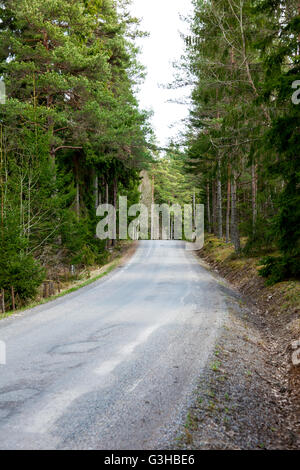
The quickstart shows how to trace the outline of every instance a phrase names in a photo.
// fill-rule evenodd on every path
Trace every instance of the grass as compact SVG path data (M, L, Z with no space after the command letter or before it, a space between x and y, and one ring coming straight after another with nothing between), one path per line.
M211 368L214 372L218 372L219 371L221 366L221 362L219 361L215 361L211 364Z
M263 281L258 272L261 267L258 263L262 256L266 256L266 253L248 257L243 253L239 255L235 254L233 245L217 238L207 233L204 249L200 252L200 256L217 268L219 273L224 276L244 293L248 294L249 286L251 286L250 297L254 296L262 308L268 311L269 314L283 315L288 314L300 313L299 304L300 306L300 281L296 280L290 280L278 283L272 286L264 286ZM246 239L242 239L241 244L243 247L246 243Z
M185 424L185 429L189 431L192 431L197 429L197 421L196 417L191 414L191 412L188 412L188 413Z
M248 257L242 254L244 253L238 254L235 253L233 245L231 243L227 243L223 240L220 240L214 236L206 233L206 241L204 249L204 252L209 255L212 255L214 260L218 263L230 266L230 267L240 269L238 268L250 267L256 271L260 268L258 265L258 261L261 259L262 255ZM241 244L243 247L246 243L246 239L241 238Z
M68 288L62 292L47 298L34 301L28 304L20 309L13 311L9 311L4 314L0 314L0 320L7 318L13 315L15 315L24 311L29 310L40 305L46 304L60 298L77 291L82 288L87 286L99 280L114 270L121 262L122 256L120 255L113 261L107 265L107 267L104 266L105 270L101 273L84 281L80 282L76 281L78 284L72 287Z

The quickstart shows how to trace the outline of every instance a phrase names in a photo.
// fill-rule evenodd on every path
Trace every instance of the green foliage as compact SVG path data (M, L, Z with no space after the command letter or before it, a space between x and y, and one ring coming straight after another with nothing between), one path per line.
M267 173L270 178L279 178L282 182L282 188L276 200L277 214L273 217L272 231L282 256L275 258L267 258L261 262L266 266L261 269L261 274L267 278L269 282L276 282L291 277L300 277L300 160L300 141L299 137L300 119L300 106L292 102L292 84L299 75L300 70L299 41L300 26L299 4L287 1L283 3L275 2L277 9L277 15L272 15L274 29L280 32L279 38L265 39L263 51L266 72L265 97L277 96L276 103L276 112L273 116L271 128L265 133L266 147L275 153L276 158L267 165ZM263 1L260 6L265 13L270 11L270 2ZM284 10L284 25L282 28L282 7ZM287 57L290 62L287 66Z
M272 232L272 225L271 221L266 220L259 215L255 225L254 230L252 230L252 223L250 218L244 222L249 226L243 225L243 229L244 233L248 233L247 242L243 249L243 253L247 256L258 256L265 252L270 253L276 246L276 241L273 233Z
M263 266L259 271L259 274L263 277L267 278L266 283L267 285L271 285L289 278L299 278L299 258L296 257L292 258L291 256L273 257L269 256L264 258L260 261L260 265Z
M21 304L34 297L39 286L45 277L44 269L40 265L28 251L28 242L26 238L19 233L19 228L15 221L15 214L11 213L5 224L1 229L0 264L0 289L5 289L6 300L11 306L11 288L13 287L17 297L17 302Z
M155 183L155 203L160 204L178 204L183 207L184 204L192 204L194 191L198 201L199 199L199 190L196 178L185 171L185 164L184 155L180 154L179 150L172 145L171 145L167 153L164 157L157 160L153 165L151 175L154 175Z
M300 106L292 103L293 82L299 79L299 53L300 21L298 0L258 0L254 2L247 0L232 2L226 0L214 1L194 0L194 13L190 24L195 40L188 44L182 69L185 81L193 82L192 107L185 142L186 147L185 168L193 175L197 175L200 187L207 192L206 202L210 210L207 215L211 220L212 231L219 237L220 229L224 231L227 218L226 231L239 253L239 231L247 240L244 253L251 256L279 250L280 256L263 259L264 268L260 271L272 282L300 276L300 141L299 137L300 119Z
M147 121L148 115L139 109L133 88L143 77L143 69L136 60L137 50L133 40L143 34L138 29L138 21L128 13L126 3L107 0L3 0L0 5L0 76L4 78L8 95L6 104L0 106L0 176L1 220L6 239L5 245L1 250L1 264L11 259L21 274L21 266L32 271L32 278L41 283L38 268L39 264L47 268L66 263L85 265L103 262L107 256L105 242L96 239L96 206L101 202L114 202L114 192L121 192L136 200L140 169L144 168L148 161L147 139L151 131ZM6 266L3 280L6 290L13 280L20 299L33 295L34 289L25 291L13 273ZM15 231L21 239L19 244L11 231L5 233L13 213ZM12 255L5 254L9 249Z

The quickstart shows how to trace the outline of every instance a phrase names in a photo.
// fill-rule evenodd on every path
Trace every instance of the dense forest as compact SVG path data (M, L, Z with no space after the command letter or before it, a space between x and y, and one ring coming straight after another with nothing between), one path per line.
M193 85L192 100L188 129L182 144L185 148L185 170L198 179L198 187L203 193L202 201L206 206L206 229L218 237L234 244L236 254L261 255L262 273L270 283L300 275L300 129L299 79L300 65L300 0L193 0L194 12L189 20L192 35L186 38L186 53L181 63L177 65L175 87Z
M37 289L51 270L60 264L90 265L103 263L107 258L109 243L96 238L96 209L101 202L116 204L118 194L127 195L130 203L138 202L141 171L146 169L153 193L152 200L158 203L205 203L207 232L234 244L236 255L258 256L261 260L261 273L270 283L300 276L300 106L299 102L300 0L193 0L194 14L185 20L190 24L191 36L183 38L187 50L177 67L173 87L192 86L189 121L182 139L170 145L163 157L157 148L146 112L140 111L135 89L143 80L144 70L137 60L138 50L134 40L146 34L139 30L139 21L128 13L129 0L0 0L0 77L6 88L6 101L0 105L0 193L1 203L0 290L5 293L6 306L21 305L36 294Z
M0 176L1 208L0 289L4 290L6 307L10 309L13 295L18 306L35 295L37 288L51 268L61 263L83 265L104 262L107 255L107 242L96 239L96 208L100 202L116 203L118 192L128 196L130 202L138 202L139 174L149 156L146 142L150 132L147 114L139 110L134 90L144 77L143 67L138 63L135 38L144 35L139 31L138 20L129 15L127 1L99 0L2 0L0 4L0 76L6 87L6 102L0 106Z

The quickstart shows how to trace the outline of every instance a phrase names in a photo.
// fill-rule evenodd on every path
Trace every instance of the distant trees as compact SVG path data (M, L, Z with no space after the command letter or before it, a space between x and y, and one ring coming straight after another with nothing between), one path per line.
M299 127L300 107L292 103L292 83L299 75L300 4L298 0L274 1L223 0L217 1L194 0L194 16L191 23L191 32L196 39L187 44L185 61L181 69L187 73L189 82L194 83L189 127L186 137L186 150L185 166L191 174L198 176L202 190L206 192L205 200L207 207L207 228L219 237L225 237L233 242L237 253L242 249L251 255L279 249L280 254L263 260L264 266L262 273L272 282L291 276L300 276L299 160ZM246 247L240 244L241 236L247 237Z
M34 277L40 282L39 265L63 262L88 264L102 260L105 243L96 239L96 206L102 201L116 202L118 191L122 191L136 201L140 170L147 159L146 138L150 131L147 121L147 115L139 110L133 88L143 77L143 70L137 62L134 38L141 33L137 29L138 21L127 14L125 2L108 0L2 0L0 7L0 75L5 81L8 98L5 105L0 105L0 123L1 129L0 148L1 234L0 264L3 271L0 281L0 289L14 280L8 265L17 256L24 261L26 255Z
M195 176L191 174L187 174L184 170L185 161L184 156L177 147L171 144L164 158L157 159L155 163L154 162L149 176L153 178L154 190L154 202L157 204L161 204L166 203L171 205L174 204L184 205L193 203L194 195L199 202L203 190L199 189L198 182Z

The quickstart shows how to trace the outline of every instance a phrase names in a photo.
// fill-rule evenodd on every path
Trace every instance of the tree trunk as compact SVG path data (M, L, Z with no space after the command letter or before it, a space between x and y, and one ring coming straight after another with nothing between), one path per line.
M196 193L194 188L193 197L193 221L194 221L193 223L195 229L196 226Z
M211 233L212 233L211 218L210 200L210 185L208 181L207 186L207 210L208 228L208 232Z
M230 217L231 197L231 172L230 165L228 165L228 173L227 192L227 202L226 221L226 243L229 243L230 241Z
M218 237L221 239L223 236L223 225L222 204L222 195L221 174L221 157L219 157L218 164L218 169L217 190L217 203L218 223Z
M3 128L1 123L0 128L0 175L1 195L1 228L2 238L3 240L4 232L4 188L3 183L4 185L3 178Z
M153 240L155 235L154 232L153 228L154 218L154 211L155 193L155 177L153 173L152 178L152 196L151 213L151 239Z
M106 180L105 187L105 198L106 204L109 204L109 187L107 182ZM107 239L105 245L107 250L109 247L109 243L111 242Z
M80 217L80 193L79 182L77 178L76 185L76 213L78 220Z
M115 209L115 215L117 212L117 198L118 182L116 176L113 181L113 205ZM112 246L114 247L116 245L116 241L114 238L112 241ZM116 226L116 215L114 220L115 228Z
M80 217L80 194L79 175L79 170L78 166L79 166L77 157L74 157L75 178L76 184L76 192L75 207L75 211L78 221Z
M3 288L1 291L1 310L4 315L5 312L5 293Z
M109 204L109 186L107 182L106 183L105 187L106 197L106 204Z
M12 308L14 312L15 310L15 297L14 288L15 287L11 286L11 292L12 304Z
M152 204L154 204L155 198L155 177L153 174L152 179Z
M98 205L102 204L102 189L104 186L104 180L103 178L100 187L99 184L99 178L98 180Z
M51 145L50 154L50 160L53 168L55 168L56 157L55 152L55 146L53 145Z
M99 205L99 186L98 177L96 174L94 177L94 199L95 209L97 209Z
M214 179L212 182L212 210L213 228L213 232L216 236L217 234L217 207L216 188L216 183Z
M28 253L30 239L31 229L31 172L29 169L28 182L28 198L27 217L27 234L28 246L26 250Z
M232 196L231 197L231 238L234 245L235 251L237 253L239 253L241 248L240 245L240 239L238 225L237 204L237 188L236 175L234 171L233 174L231 189Z
M254 235L257 219L257 165L253 163L252 166L252 217L253 229L253 233Z

